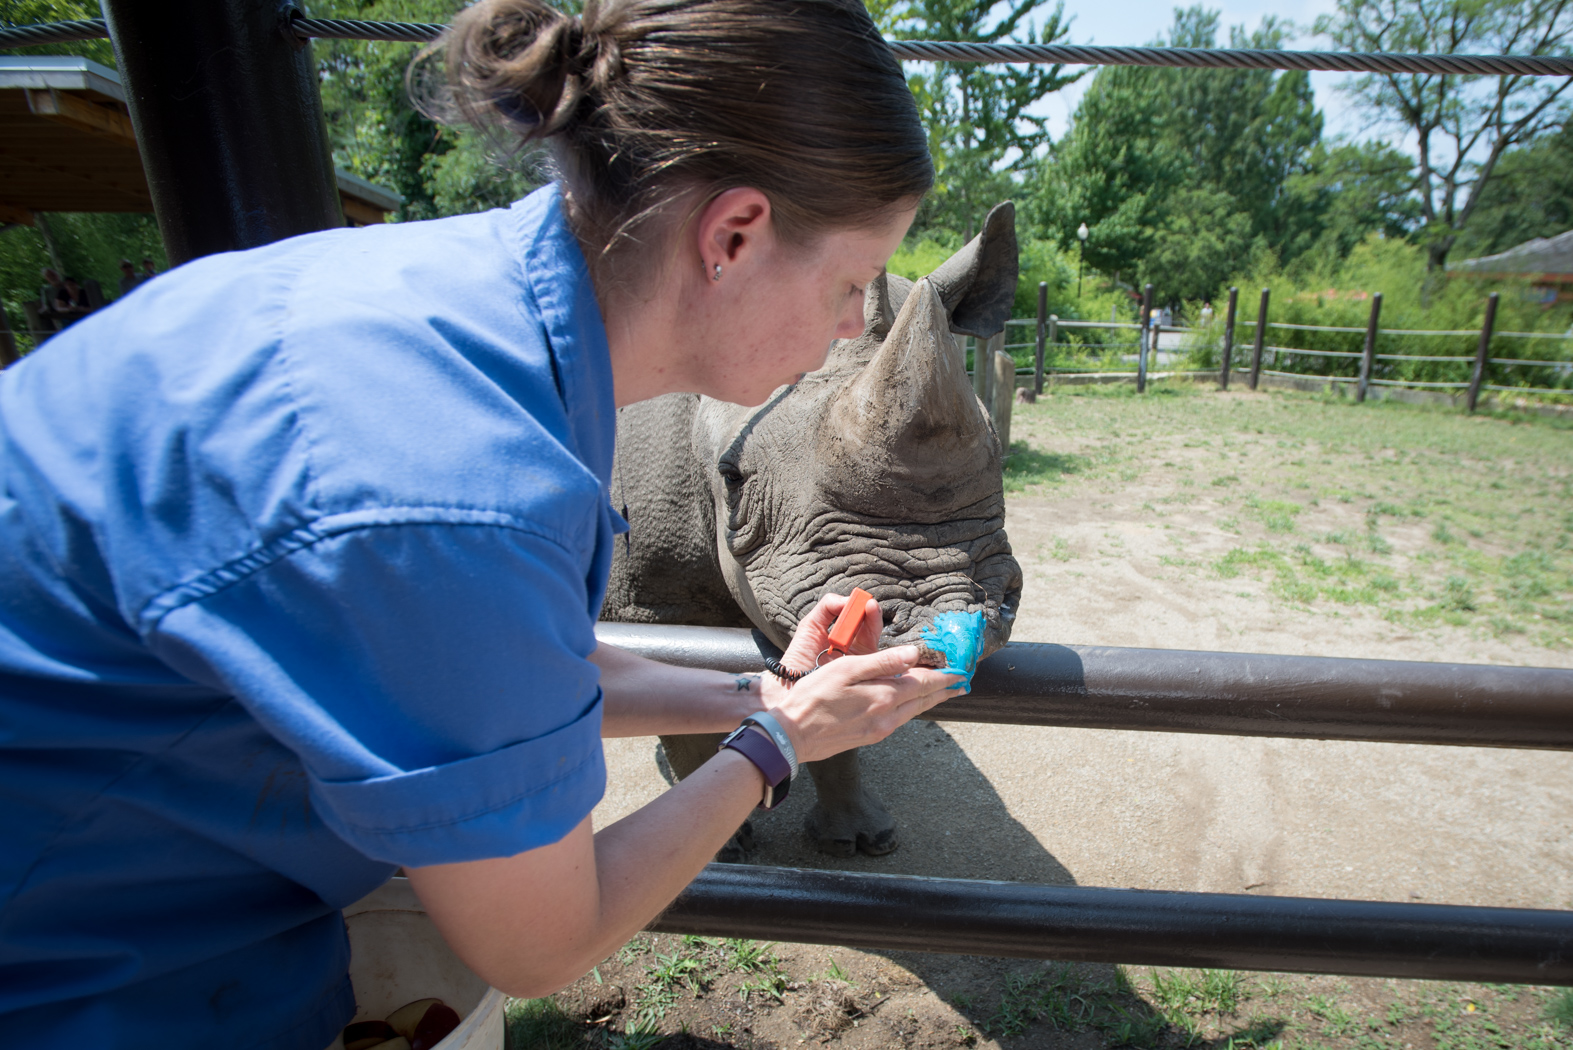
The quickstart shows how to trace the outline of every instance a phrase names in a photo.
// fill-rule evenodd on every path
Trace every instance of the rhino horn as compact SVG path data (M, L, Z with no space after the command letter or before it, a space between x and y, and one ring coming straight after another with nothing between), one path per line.
M967 375L961 348L949 331L947 311L939 293L928 278L914 285L879 350L860 375L838 395L826 419L835 444L853 455L836 467L867 480L909 489L927 498L944 499L943 493L928 491L936 485L949 488L979 475L987 477L989 460L998 456L998 442Z
M1007 201L994 207L988 214L978 235L928 276L950 313L949 326L952 332L986 338L1002 331L1011 314L1018 277L1018 247L1015 231L1013 202Z

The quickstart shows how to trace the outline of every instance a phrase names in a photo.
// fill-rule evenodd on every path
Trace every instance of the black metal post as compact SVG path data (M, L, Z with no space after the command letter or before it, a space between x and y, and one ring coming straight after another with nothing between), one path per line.
M1255 391L1258 387L1267 326L1270 295L1270 288L1262 288L1256 325L1249 382L1250 389Z
M19 351L12 331L9 324L9 319L2 302L0 302L0 370L8 367L19 359Z
M901 950L1114 963L1573 986L1573 912L1508 908L1075 887L711 863L649 928L661 932Z
M1036 344L1034 387L1034 395L1042 395L1044 384L1045 352L1047 313L1047 282L1040 282L1038 287L1037 306Z
M1150 323L1154 294L1154 284L1145 283L1141 311L1141 325L1138 352L1138 361L1136 385L1138 395L1145 392L1146 378L1149 348L1152 341Z
M344 225L310 49L286 30L294 5L280 0L210 0L152 3L141 0L105 0L104 7L159 225L172 265L207 254L253 247L298 234Z
M1489 345L1494 327L1494 322L1500 294L1493 292L1489 294L1476 357L1468 391L1467 409L1471 414L1476 410L1481 389L1489 362Z
M1012 643L979 664L970 695L946 701L926 717L949 721L1277 737L1335 739L1573 751L1573 670L1565 669L1023 643ZM776 652L761 634L742 629L598 623L598 639L661 662L741 673L762 671L764 654Z
M1221 359L1220 380L1220 389L1224 391L1228 390L1232 360L1232 353L1237 309L1238 287L1230 287L1228 301Z
M1057 315L1051 314L1049 318L1047 340L1049 350L1057 355L1058 335L1058 329L1059 319ZM1054 371L1049 371L1049 382L1052 389L1054 382Z
M1366 398L1374 364L1374 354L1383 294L1379 292L1372 295L1372 302L1361 360L1356 400L1363 403Z

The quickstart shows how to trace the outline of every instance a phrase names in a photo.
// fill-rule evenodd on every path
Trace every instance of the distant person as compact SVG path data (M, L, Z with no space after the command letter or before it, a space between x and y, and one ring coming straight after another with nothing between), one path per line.
M75 277L66 276L61 288L56 291L53 314L62 327L67 326L92 312L93 308L89 301L87 291Z
M1205 301L1200 311L1199 317L1200 325L1204 327L1210 326L1214 319L1214 310L1210 301Z
M146 278L136 273L133 263L128 259L122 258L119 263L121 274L118 284L119 294L122 298L131 292L140 283Z
M153 259L146 257L141 261L143 272L139 281L144 282L153 278L156 274Z
M1173 327L1173 312L1171 307L1165 306L1160 312L1160 322L1163 327Z

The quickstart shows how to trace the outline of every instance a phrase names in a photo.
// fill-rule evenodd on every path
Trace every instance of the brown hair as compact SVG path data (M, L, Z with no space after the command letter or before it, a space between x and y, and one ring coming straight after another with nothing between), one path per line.
M755 187L771 199L775 229L786 241L802 244L829 230L877 226L897 205L917 202L933 184L933 170L918 113L900 67L859 0L586 0L582 18L570 17L538 0L483 0L457 14L449 31L426 53L446 56L445 86L426 105L484 126L509 128L524 143L544 141L552 149L574 227L598 273L662 234L668 206L697 192L702 202L734 187Z

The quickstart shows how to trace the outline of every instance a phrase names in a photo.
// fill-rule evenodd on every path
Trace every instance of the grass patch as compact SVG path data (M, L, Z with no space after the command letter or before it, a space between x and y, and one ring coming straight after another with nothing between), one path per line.
M1389 402L1356 406L1347 400L1285 393L1246 398L1189 387L1185 397L1139 397L1125 387L1062 389L1032 405L1019 406L1006 489L1013 492L1044 482L1084 486L1088 496L1141 486L1130 507L1149 504L1147 522L1206 535L1237 534L1240 553L1198 555L1185 547L1167 552L1171 559L1209 560L1221 578L1250 574L1270 584L1268 598L1306 609L1375 606L1384 618L1414 627L1458 625L1485 637L1562 650L1573 648L1573 450L1567 421L1526 416L1512 421ZM1314 550L1299 550L1293 540L1307 535ZM1104 542L1100 557L1126 557ZM1211 529L1198 529L1197 516L1209 516Z
M579 1023L569 1016L551 999L513 999L506 1005L505 1024L509 1045L516 1050L570 1050L584 1045L582 1029Z

